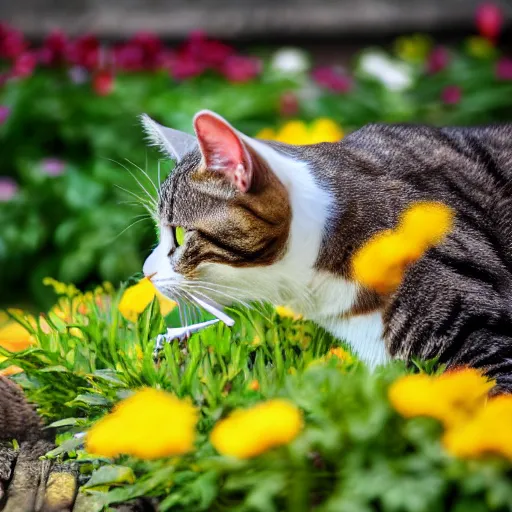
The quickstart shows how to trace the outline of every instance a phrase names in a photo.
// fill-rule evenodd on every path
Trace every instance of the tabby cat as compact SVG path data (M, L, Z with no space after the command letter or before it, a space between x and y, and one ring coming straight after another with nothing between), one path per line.
M143 115L143 124L150 140L178 162L161 187L157 214L160 225L160 242L144 264L144 272L165 295L227 304L236 301L269 301L275 304L285 304L350 343L356 353L373 367L391 358L434 358L450 367L469 365L480 368L497 381L497 391L512 392L512 125L471 128L438 128L423 126L372 124L350 134L340 142L298 146L253 139L237 131L225 120L211 111L200 111L193 120L195 137L160 125ZM425 200L443 202L455 211L454 227L446 239L409 267L398 290L384 296L360 286L351 279L351 257L376 232L395 227L401 213L412 203Z

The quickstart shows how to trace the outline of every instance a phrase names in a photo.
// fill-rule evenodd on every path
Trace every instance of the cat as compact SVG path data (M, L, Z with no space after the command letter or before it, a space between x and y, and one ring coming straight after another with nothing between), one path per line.
M160 242L145 262L143 271L166 296L208 299L224 304L257 300L286 305L350 344L357 355L373 367L392 359L434 359L448 367L469 366L479 368L496 381L496 392L512 392L512 125L467 128L406 125L371 124L351 133L339 142L297 146L251 138L237 131L224 119L211 111L201 111L193 118L194 136L161 126L146 115L142 120L148 139L176 160L176 167L161 186L157 213L160 227ZM430 249L406 271L398 290L386 296L360 286L351 277L351 259L355 252L377 232L396 227L400 214L411 204L423 200L443 202L455 212L454 228L440 245ZM184 238L178 242L175 230L180 229Z

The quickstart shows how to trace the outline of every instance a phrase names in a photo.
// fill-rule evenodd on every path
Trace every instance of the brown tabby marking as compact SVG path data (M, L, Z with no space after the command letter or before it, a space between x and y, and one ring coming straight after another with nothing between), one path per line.
M237 191L221 176L216 175L214 171L205 168L203 162L197 161L193 172L173 172L162 189L159 209L160 215L170 226L184 226L189 232L183 255L176 264L175 270L189 279L197 277L197 266L201 263L222 263L237 267L260 266L269 265L279 260L284 254L289 234L291 219L291 209L287 190L257 155L252 155L256 178L250 191L244 194ZM198 160L198 154L192 154L185 157ZM179 168L184 169L194 166L193 162Z

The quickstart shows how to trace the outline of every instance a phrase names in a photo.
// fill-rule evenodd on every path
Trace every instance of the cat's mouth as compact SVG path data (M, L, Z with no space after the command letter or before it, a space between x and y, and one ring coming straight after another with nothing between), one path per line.
M225 324L230 327L234 325L234 320L224 312L223 306L202 291L197 290L175 283L169 283L169 279L150 279L157 274L148 277L160 292L177 303L180 310L180 314L183 324L188 324L188 317L186 313L181 316L182 310L186 311L189 304L192 304L206 311L214 316Z

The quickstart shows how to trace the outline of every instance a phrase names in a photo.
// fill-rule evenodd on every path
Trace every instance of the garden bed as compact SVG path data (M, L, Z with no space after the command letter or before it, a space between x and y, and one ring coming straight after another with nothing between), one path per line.
M173 165L146 148L136 118L143 111L171 127L191 131L191 117L202 108L214 109L247 134L295 144L335 141L368 122L426 122L436 124L478 124L512 120L512 59L498 50L499 18L478 17L479 34L450 49L420 35L399 38L390 53L378 48L363 50L348 67L318 66L301 50L255 51L247 55L197 32L179 48L168 48L158 37L145 33L109 47L91 36L70 39L58 32L48 37L42 47L32 48L20 33L6 26L0 27L0 54L3 58L0 91L0 225L0 258L2 299L8 306L30 304L0 315L0 372L0 411L0 510L101 510L117 507L124 510L239 511L456 512L510 511L512 500L512 397L486 399L492 383L468 369L442 374L433 362L391 363L371 372L351 354L347 346L285 307L264 305L229 310L236 322L232 329L218 323L182 342L167 343L155 360L155 337L181 321L176 305L153 292L141 294L141 281L126 292L156 236L152 222L142 217L150 184L171 171ZM12 383L18 385L37 411L36 415ZM50 274L89 291L51 279Z

